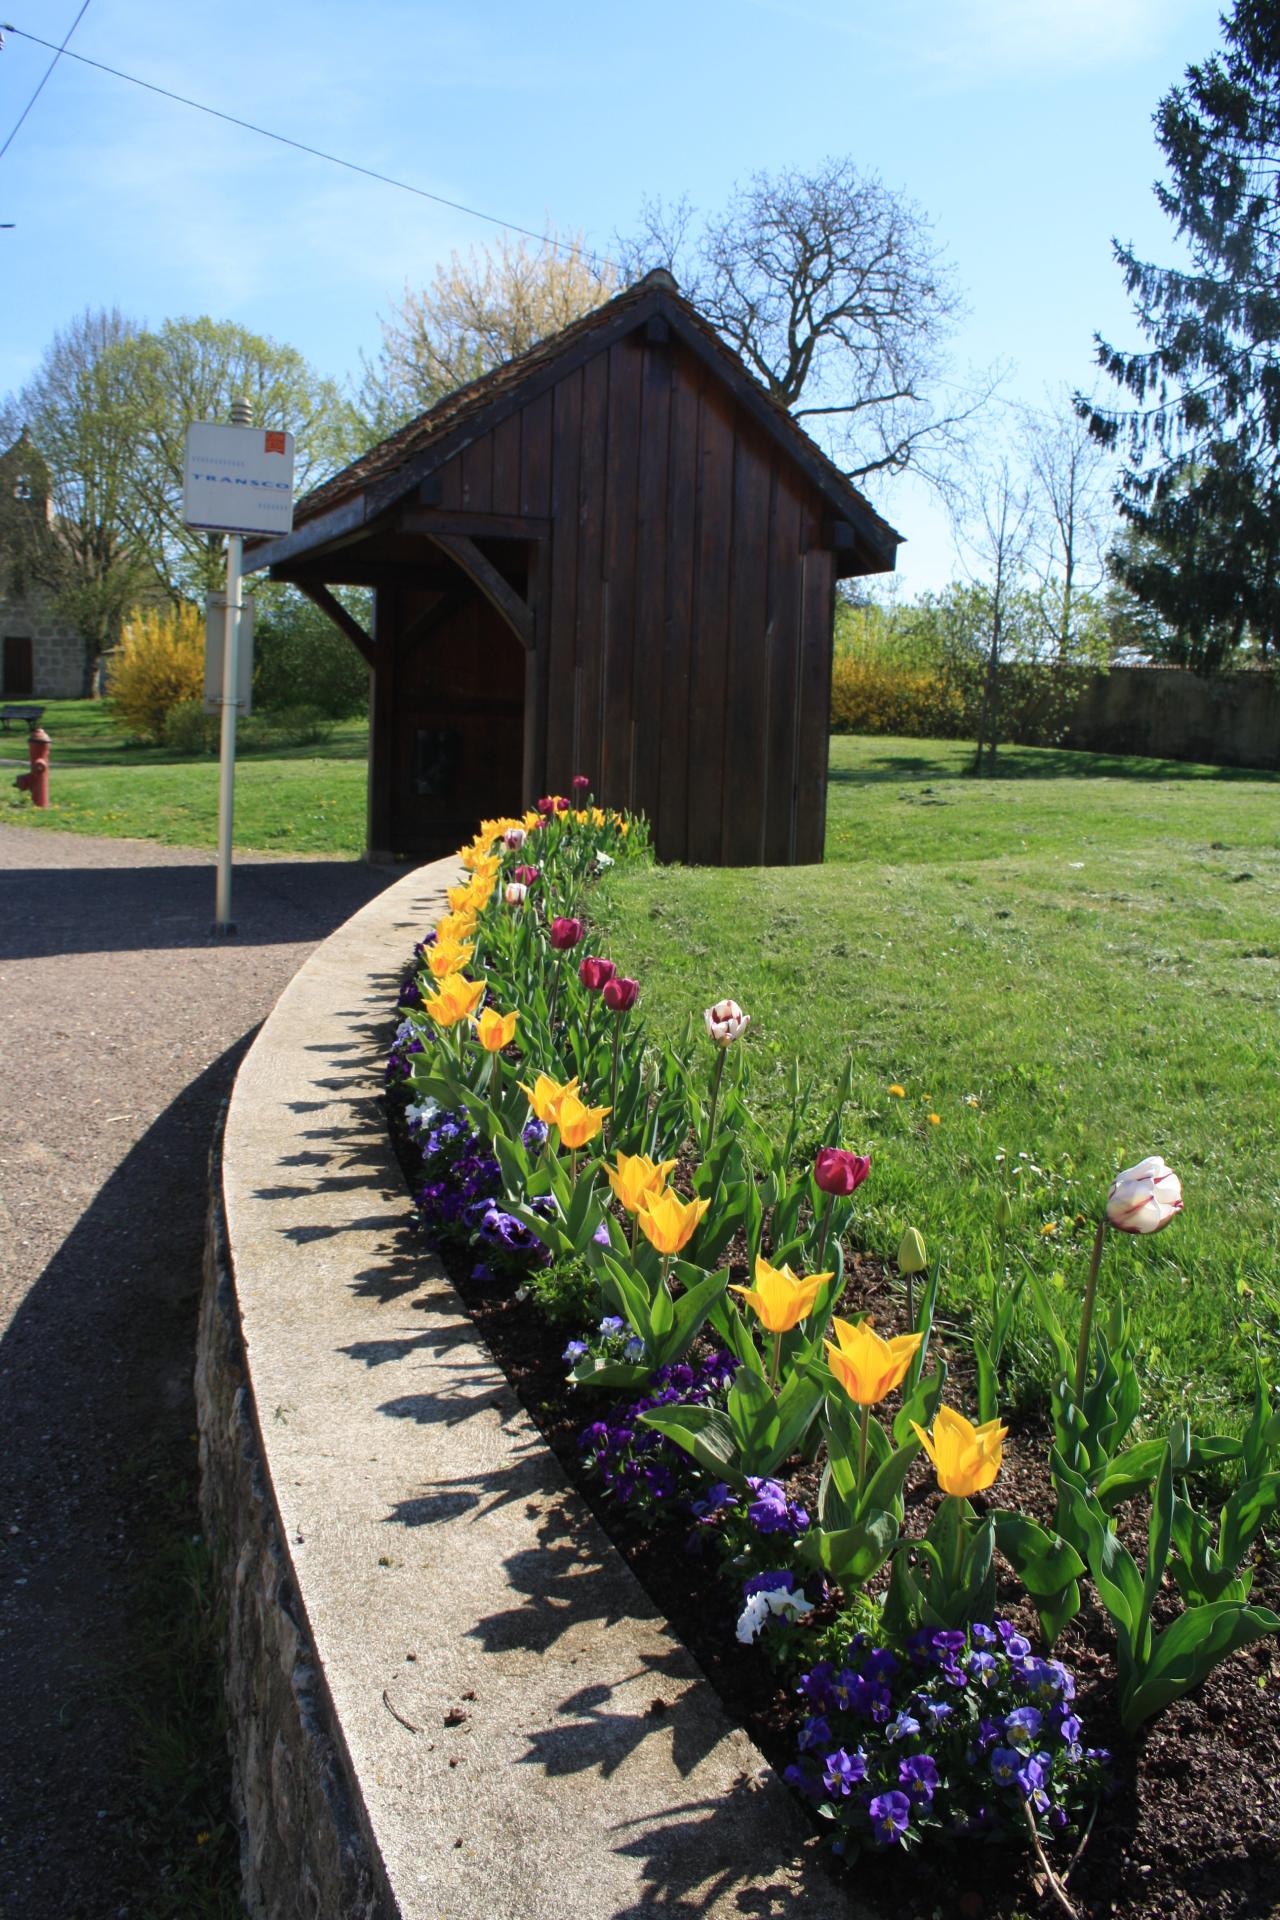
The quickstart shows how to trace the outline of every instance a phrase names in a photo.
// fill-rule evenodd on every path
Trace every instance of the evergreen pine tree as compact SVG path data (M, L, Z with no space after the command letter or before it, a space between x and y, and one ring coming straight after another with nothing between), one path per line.
M1172 634L1166 657L1206 672L1227 664L1248 639L1264 654L1280 654L1280 172L1280 7L1275 0L1237 0L1223 17L1224 47L1163 98L1156 116L1157 139L1170 171L1156 195L1190 254L1187 268L1163 267L1139 260L1129 247L1114 249L1149 347L1130 353L1099 340L1098 361L1137 404L1129 410L1082 406L1096 435L1129 453L1118 502L1133 531L1113 557L1121 583L1162 618Z

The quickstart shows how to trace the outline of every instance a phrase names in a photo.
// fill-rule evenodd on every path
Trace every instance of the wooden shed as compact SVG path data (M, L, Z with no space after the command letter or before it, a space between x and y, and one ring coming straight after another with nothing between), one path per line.
M838 578L892 569L898 538L659 270L539 346L442 401L299 502L293 533L246 549L246 566L296 584L333 617L364 654L372 673L368 857L425 859L456 847L482 817L514 812L585 773L599 802L646 812L661 859L720 865L816 863L823 855L835 584ZM366 633L330 591L343 583L374 588L374 620Z

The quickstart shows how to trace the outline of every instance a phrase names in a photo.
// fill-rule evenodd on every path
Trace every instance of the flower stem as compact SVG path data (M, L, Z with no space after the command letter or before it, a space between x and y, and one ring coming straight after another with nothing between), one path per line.
M1069 1898L1064 1887L1046 1857L1028 1800L1022 1799L1022 1808L1034 1851L1054 1898L1071 1920L1079 1920L1078 1911Z
M664 1291L669 1291L668 1284L668 1278L671 1256L669 1255L664 1255L662 1261L660 1283Z
M776 1389L780 1367L782 1342L782 1333L778 1332L773 1335L773 1355L769 1383L772 1388Z
M571 1185L576 1186L577 1180L577 1150L571 1148L570 1161Z
M616 1103L621 1027L624 1014L620 1012L615 1015L615 1026L613 1042L609 1105L610 1109L607 1124L608 1131L607 1136L612 1142L613 1129L616 1118Z
M868 1447L870 1415L870 1404L864 1403L861 1410L858 1476L859 1493L862 1491L865 1481Z
M722 1047L718 1056L713 1081L707 1140L706 1152L710 1153L714 1145L715 1137L715 1127L721 1082L724 1071L727 1052L727 1048Z
M815 1263L816 1269L821 1271L824 1266L829 1230L834 1207L835 1193L828 1192L821 1225L820 1240Z
M1078 1407L1082 1403L1098 1275L1107 1224L1105 1214L1099 1221L1095 1235L1083 1309L1077 1356L1075 1383L1075 1401Z
M548 1033L554 1046L554 1028L555 1012L562 969L562 957L558 951L554 950L555 956L553 972L553 978L548 1015Z

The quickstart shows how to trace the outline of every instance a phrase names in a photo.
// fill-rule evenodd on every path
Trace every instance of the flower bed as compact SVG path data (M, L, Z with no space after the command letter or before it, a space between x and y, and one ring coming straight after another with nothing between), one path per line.
M892 1900L908 1853L913 1890L977 1913L1049 1894L1062 1910L1266 1912L1277 1861L1274 1817L1280 1726L1272 1687L1279 1582L1264 1540L1280 1494L1280 1414L1262 1374L1245 1439L1141 1429L1142 1364L1104 1250L1111 1233L1163 1230L1181 1205L1175 1176L1154 1160L1120 1175L1100 1218L1075 1341L1037 1280L994 1273L987 1319L965 1337L939 1313L942 1269L909 1232L894 1274L856 1249L856 1196L872 1158L842 1145L847 1097L813 1120L795 1075L788 1137L771 1141L750 1111L748 1016L729 999L706 1010L704 1043L646 1044L635 983L585 948L590 885L615 859L644 857L641 825L549 798L522 820L486 822L461 858L472 874L418 950L388 1071L393 1115L424 1230L443 1249L483 1330L563 1458L573 1458L640 1564L648 1585L870 1892ZM1059 1376L1050 1406L1003 1421L1000 1398L1023 1321L1052 1346ZM1158 1783L1204 1770L1212 1790L1178 1797Z

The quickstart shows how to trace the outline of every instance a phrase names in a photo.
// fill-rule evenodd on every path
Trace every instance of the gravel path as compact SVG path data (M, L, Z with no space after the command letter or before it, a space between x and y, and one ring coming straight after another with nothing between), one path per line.
M0 1912L9 1920L120 1920L147 1912L146 1871L129 1839L128 1718L111 1682L130 1660L129 1590L135 1535L165 1518L148 1510L148 1465L188 1459L194 1424L191 1384L210 1131L246 1044L308 952L392 877L352 863L243 857L234 880L235 939L212 941L213 861L198 851L0 827L0 1718Z

